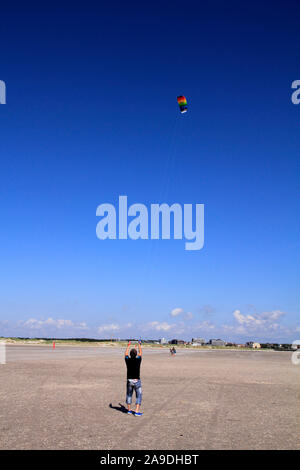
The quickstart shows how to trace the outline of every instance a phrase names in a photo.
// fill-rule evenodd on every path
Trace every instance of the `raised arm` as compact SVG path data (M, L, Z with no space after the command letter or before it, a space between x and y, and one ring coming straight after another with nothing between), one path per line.
M125 352L125 356L128 356L129 350L131 343L131 341L129 341Z
M141 344L141 340L139 340L138 344L139 352L139 356L143 357L142 356L142 351Z

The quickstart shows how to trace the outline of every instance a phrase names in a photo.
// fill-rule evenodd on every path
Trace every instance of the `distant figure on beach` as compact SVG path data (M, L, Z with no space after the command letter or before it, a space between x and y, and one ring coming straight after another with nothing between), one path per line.
M171 356L174 356L176 354L176 350L175 347L174 347L170 349Z
M140 375L140 367L142 359L142 354L141 341L138 342L139 353L137 355L137 350L134 348L130 350L130 354L128 355L131 343L129 340L125 354L125 360L127 368L127 373L126 402L128 409L128 414L133 414L131 407L133 391L135 390L136 396L136 405L135 416L141 416L143 413L139 411L142 399L142 389Z

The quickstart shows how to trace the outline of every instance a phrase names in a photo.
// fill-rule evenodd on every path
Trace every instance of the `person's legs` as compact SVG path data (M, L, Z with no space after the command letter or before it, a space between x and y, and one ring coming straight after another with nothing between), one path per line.
M126 400L127 408L128 406L128 411L131 411L132 396L133 392L133 386L129 380L127 380Z
M141 403L142 399L142 391L141 380L140 380L135 384L136 400L136 408L135 413L139 413Z

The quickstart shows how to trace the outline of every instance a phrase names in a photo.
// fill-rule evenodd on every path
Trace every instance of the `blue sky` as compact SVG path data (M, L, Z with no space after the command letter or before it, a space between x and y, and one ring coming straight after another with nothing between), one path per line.
M121 337L166 338L217 337L237 341L255 340L293 341L300 333L299 310L299 191L300 107L291 103L291 83L300 77L298 7L296 2L276 2L270 7L259 2L213 2L205 7L196 2L173 2L134 3L112 2L108 6L88 2L81 4L53 3L39 7L33 4L2 7L0 36L1 46L0 80L6 81L8 103L0 106L0 198L1 220L0 243L0 324L2 335L74 337ZM180 240L99 240L96 236L96 207L104 202L117 205L118 195L128 195L128 203L201 203L205 205L205 245L201 251L187 252ZM180 115L176 100L178 94L187 96L189 108L187 115Z

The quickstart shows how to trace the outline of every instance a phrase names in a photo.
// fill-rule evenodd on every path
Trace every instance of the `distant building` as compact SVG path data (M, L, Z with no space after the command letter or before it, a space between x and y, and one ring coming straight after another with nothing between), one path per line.
M249 347L255 349L259 349L261 348L261 344L256 342L247 342L246 345L246 347Z
M192 341L191 342L193 346L203 346L205 344L205 340L201 338L192 338Z
M210 339L209 344L213 346L226 346L226 342L220 339Z
M159 340L160 344L166 344L169 342L164 338L162 338Z
M170 341L170 344L185 344L185 341L176 339L174 339Z

